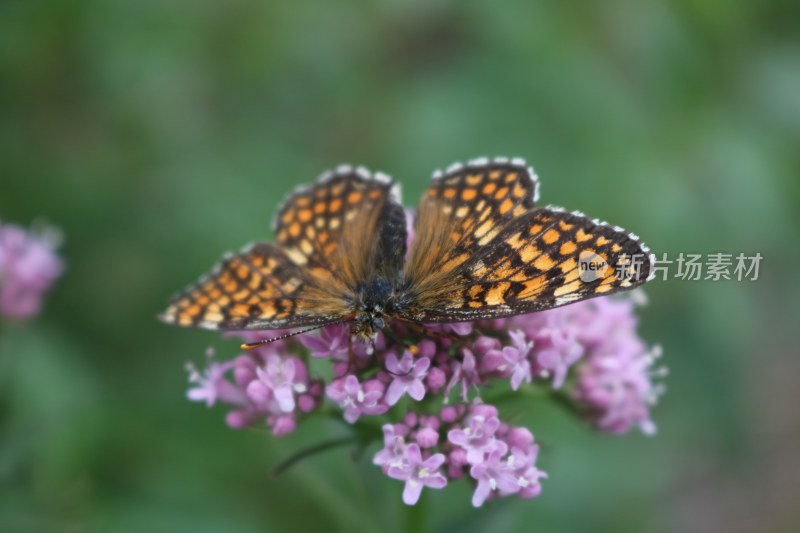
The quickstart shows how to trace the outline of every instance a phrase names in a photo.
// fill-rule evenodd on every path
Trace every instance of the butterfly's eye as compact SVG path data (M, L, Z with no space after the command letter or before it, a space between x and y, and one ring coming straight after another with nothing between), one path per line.
M379 330L384 328L385 326L385 322L383 318L379 317L374 317L372 320L372 325L374 329Z

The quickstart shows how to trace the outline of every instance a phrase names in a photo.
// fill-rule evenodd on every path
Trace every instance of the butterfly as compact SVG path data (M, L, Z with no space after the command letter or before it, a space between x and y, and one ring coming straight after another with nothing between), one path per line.
M493 319L544 310L637 287L654 277L654 256L636 235L583 214L552 207L537 207L540 180L523 159L482 158L434 172L432 182L420 200L413 227L413 239L408 247L407 221L397 183L384 174L344 165L323 174L313 186L296 189L280 206L273 223L275 242L251 244L235 254L229 254L209 273L173 298L160 318L166 323L217 330L254 330L308 327L348 322L352 338L370 339L395 320L417 325Z

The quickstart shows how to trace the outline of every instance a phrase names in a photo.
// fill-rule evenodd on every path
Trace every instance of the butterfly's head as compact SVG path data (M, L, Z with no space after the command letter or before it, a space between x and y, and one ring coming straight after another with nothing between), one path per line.
M374 339L378 332L384 328L386 323L385 319L381 315L368 312L362 312L355 316L352 328L352 335L366 339Z
M393 289L390 283L382 278L377 278L371 282L364 285L359 291L355 303L355 312L352 333L358 337L374 339L378 332L384 329L388 321L388 314L392 305L391 301Z

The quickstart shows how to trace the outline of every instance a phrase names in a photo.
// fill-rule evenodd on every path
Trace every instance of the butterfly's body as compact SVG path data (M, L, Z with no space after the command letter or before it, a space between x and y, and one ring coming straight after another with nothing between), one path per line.
M352 307L353 315L353 324L351 330L353 335L363 338L373 338L400 310L396 281L391 281L383 277L379 276L370 280L362 286L357 288Z
M349 321L353 337L370 338L396 320L419 324L456 322L503 317L542 310L635 287L652 278L654 262L649 250L634 235L578 213L568 213L556 208L534 208L538 195L538 179L522 160L479 159L434 175L433 183L419 204L410 251L406 249L408 231L396 184L387 176L345 166L324 175L315 186L295 191L279 209L274 226L277 244L257 244L225 259L214 271L174 298L162 318L166 322L209 329L271 329L321 325ZM584 262L591 260L592 276L584 277Z

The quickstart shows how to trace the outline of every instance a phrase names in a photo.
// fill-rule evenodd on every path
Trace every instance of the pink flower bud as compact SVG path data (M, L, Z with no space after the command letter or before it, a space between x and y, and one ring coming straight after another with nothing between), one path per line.
M427 427L421 429L417 432L416 439L417 442L421 448L430 448L434 446L438 443L439 439L439 434L434 429Z
M432 367L428 372L426 382L428 387L431 391L435 392L441 389L445 385L447 381L447 377L444 371L437 367Z

